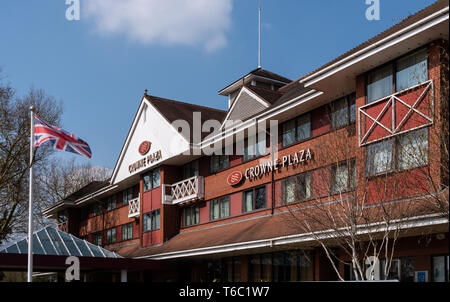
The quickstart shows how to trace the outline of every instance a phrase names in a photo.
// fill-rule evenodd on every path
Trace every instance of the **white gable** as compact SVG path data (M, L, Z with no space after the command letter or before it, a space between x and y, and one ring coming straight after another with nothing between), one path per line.
M118 160L111 179L111 184L116 184L133 175L142 173L143 171L155 166L168 159L189 150L189 145L185 138L176 131L170 124L148 100L144 98L139 108ZM145 140L151 143L150 148L145 155L140 154L139 147Z

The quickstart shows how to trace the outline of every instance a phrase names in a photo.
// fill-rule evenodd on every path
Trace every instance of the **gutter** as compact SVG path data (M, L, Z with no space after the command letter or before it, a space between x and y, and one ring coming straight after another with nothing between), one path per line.
M272 247L296 243L304 243L317 241L317 239L332 239L337 237L335 230L330 229L328 230L320 231L313 233L305 233L285 236L281 236L272 238L224 245L187 250L137 257L133 259L150 259L159 260L180 258L223 253L244 250L268 247ZM449 219L443 217L439 214L432 214L428 215L416 216L401 221L401 220L394 221L387 229L382 222L369 224L368 226L362 225L358 226L359 231L356 231L358 235L381 232L389 230L414 228L430 226L448 224ZM346 227L339 230L345 232Z

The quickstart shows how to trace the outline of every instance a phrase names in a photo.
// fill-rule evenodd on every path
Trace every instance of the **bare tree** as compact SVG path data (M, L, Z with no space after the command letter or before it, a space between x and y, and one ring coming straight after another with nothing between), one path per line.
M30 131L30 106L34 106L36 113L46 121L54 125L59 125L62 112L61 104L42 90L31 88L25 97L20 97L16 96L14 89L7 85L0 83L0 242L4 241L14 232L24 232L26 228L28 193L29 149ZM44 147L36 149L33 160L33 165L39 167L36 171L41 171L40 167L44 167L53 151L53 150Z
M41 202L38 203L39 207L36 209L41 213L46 208L60 201L89 184L95 181L106 181L111 175L111 170L107 168L98 166L93 166L89 163L81 164L77 164L74 158L66 162L62 162L58 159L54 158L44 167L36 181L37 197ZM43 225L50 223L40 215L39 223Z

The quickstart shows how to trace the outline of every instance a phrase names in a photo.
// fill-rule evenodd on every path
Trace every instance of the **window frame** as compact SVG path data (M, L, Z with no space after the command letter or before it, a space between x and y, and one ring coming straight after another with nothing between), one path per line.
M301 202L307 201L313 197L313 171L306 171L301 173L300 173L281 179L281 205L286 205ZM310 196L304 198L299 200L296 199L296 192L298 192L299 187L297 179L301 177L308 177L310 178L309 183ZM286 183L290 181L294 181L295 188L294 189L294 200L288 202L286 197L287 197Z
M428 46L421 46L395 59L378 66L372 69L365 73L365 104L369 104L382 99L392 94L405 90L409 89L410 87L401 90L398 90L397 79L397 72L399 71L398 66L398 61L404 60L408 57L421 53L422 51L426 52L426 65L427 63L426 70L426 78L425 83L430 78L429 69L429 58L430 54ZM389 65L392 65L391 71L392 81L391 89L391 93L382 97L369 101L368 94L368 86L369 74L385 67ZM415 84L419 85L425 82ZM412 85L414 86L410 86L413 87L416 85Z
M107 198L106 207L106 211L108 212L113 210L117 208L117 196L115 193ZM114 204L114 207L111 206L111 204Z
M243 191L242 196L243 196L242 201L242 213L249 213L255 211L261 210L267 208L267 189L265 185L260 186L256 187ZM256 191L264 189L264 207L260 208L256 208ZM252 208L251 210L247 210L247 208L246 197L248 193L252 193Z
M143 187L143 192L146 192L159 187L161 185L160 176L161 169L160 168L156 168L142 175ZM155 175L158 175L158 180L159 182L156 186L155 183ZM145 181L146 177L148 180L148 185L146 185L147 182Z
M430 127L429 126L416 129L391 137L384 139L369 145L365 147L365 176L368 178L378 177L379 176L396 172L403 172L427 166L429 163L430 157L429 152ZM401 147L400 140L403 136L410 135L415 132L418 132L423 130L426 134L427 150L426 149L427 156L426 161L421 165L410 167L403 169L399 169L399 150ZM368 148L375 145L387 142L392 141L391 165L390 169L380 172L372 174L370 173L368 168L369 166L367 161L368 159Z
M121 241L133 240L132 239L134 238L133 223L134 222L129 222L131 223L127 223L123 225L122 226L122 236ZM130 229L131 231L131 238L129 235ZM124 237L124 232L127 235L125 236Z
M356 124L356 92L353 92L349 94L337 99L332 101L329 105L328 107L329 113L330 127L331 131L333 131L341 129L347 127L351 125ZM335 111L334 104L341 101L345 101L346 114L347 114L345 123L343 125L335 126L333 124L333 114ZM352 111L354 114L354 120L352 120ZM354 110L351 109L353 104Z
M226 155L225 152L225 148L222 149L222 154L220 155L212 154L210 157L210 174L214 174L227 169L230 167L230 159L229 155ZM213 162L216 158L218 161L218 166L217 171L215 168L214 170ZM226 162L227 163L226 165L222 164ZM226 160L223 159L226 158Z
M106 230L106 244L112 244L117 242L117 227L113 227ZM113 236L113 230L114 232L114 239Z
M182 213L182 227L184 228L194 226L200 224L200 209L199 205L195 205L191 206L183 208ZM188 224L186 223L187 219L187 217L191 217L189 219L190 223ZM198 222L193 222L193 217L195 217L197 221ZM197 218L197 213L198 215L198 221Z
M210 200L209 203L209 215L210 221L214 221L230 217L231 203L231 199L229 195L227 195L225 196L220 197ZM226 216L222 216L224 215L222 212L222 208L221 204L225 202L228 202L228 215ZM218 216L217 218L213 218L214 216L214 211L213 204L216 203L218 204L219 212Z
M309 111L289 120L282 123L280 129L281 127L281 142L282 148L285 148L294 145L312 138L312 126L311 115L312 111ZM309 134L306 138L299 140L298 137L299 133L298 135L299 120L305 116L309 116ZM294 121L294 138L293 142L289 144L285 144L284 137L285 133L284 128L287 123L291 122Z
M160 230L160 210L159 208L143 214L143 232L155 231ZM156 218L159 217L159 219ZM148 228L145 227L148 226Z
M133 199L134 197L134 187L129 187L131 188L126 189L123 191L122 192L122 206L125 206L129 204L129 201ZM131 198L128 197L131 195L131 197ZM130 195L130 190L131 192L131 194ZM125 197L126 195L126 199Z
M336 194L348 192L353 191L356 187L357 178L356 177L356 160L355 158L351 158L351 159L339 162L339 163L331 165L330 178L330 193L332 194ZM336 170L339 166L343 166L344 164L346 167L347 179L347 183L344 189L340 190L336 188L336 180L335 178L336 174Z

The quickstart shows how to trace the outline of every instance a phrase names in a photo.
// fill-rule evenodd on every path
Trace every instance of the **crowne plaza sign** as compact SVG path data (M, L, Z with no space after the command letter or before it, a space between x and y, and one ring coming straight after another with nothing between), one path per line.
M303 149L293 153L286 155L281 158L277 158L273 160L269 160L252 167L246 169L244 173L244 177L249 180L259 177L276 170L293 165L297 165L312 160L312 153L310 149L307 149Z
M130 174L148 166L149 165L161 159L162 158L162 154L161 149L157 151L152 153L129 165L128 169ZM147 141L143 141L140 145L138 150L141 155L144 155L148 153L151 147L151 142Z

